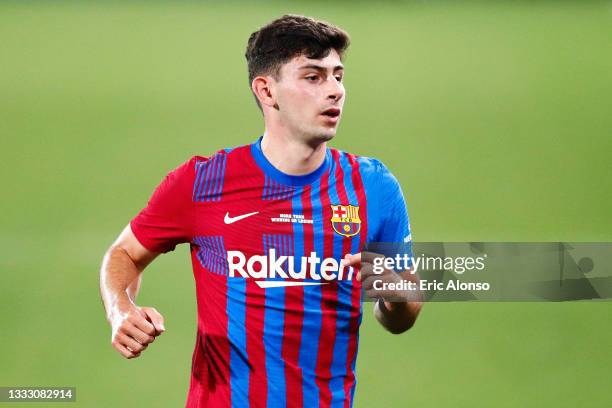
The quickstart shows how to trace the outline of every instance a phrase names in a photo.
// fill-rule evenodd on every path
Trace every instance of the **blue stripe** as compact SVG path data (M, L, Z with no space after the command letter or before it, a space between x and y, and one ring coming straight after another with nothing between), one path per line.
M277 288L270 288L265 291L265 308L263 341L264 343L267 386L267 407L271 408L286 407L285 365L282 356L282 349L284 334L285 288L279 287ZM264 234L263 241L264 249L267 255L269 249L274 248L278 256L287 255L280 244L283 236L278 234L270 235Z
M208 201L214 194L215 193L218 182L218 176L220 169L220 161L218 156L216 156L213 160L214 162L213 169L211 173L211 179L206 192L205 191L206 200Z
M213 198L214 201L220 201L221 195L223 189L225 173L227 157L226 155L222 155L221 158L221 171L217 186L217 190L214 197Z
M222 243L220 237L213 237L213 244L215 248L217 254L220 254L225 252L222 247ZM219 274L222 273L223 269L220 257L215 257L215 263L214 261L215 268L215 272Z
M198 184L198 189L196 195L196 200L198 201L202 201L202 192L207 179L207 175L209 171L210 165L210 161L205 161L207 162L202 163L202 175L200 180Z
M208 167L209 162L207 161L199 164L199 175L200 173L199 179L197 183L195 194L195 201L201 201L201 193L202 185L205 181L206 177L205 176L206 171Z
M211 176L213 165L214 167L214 162L213 160L209 160L207 164L203 182L200 184L202 184L198 195L200 200L200 201L204 201L206 198L206 192L210 183Z
M218 273L217 255L216 257L214 253L218 253L219 249L216 244L216 237L205 237L206 242L208 255L207 256L207 260L209 263L209 269L215 273Z
M217 201L221 201L221 195L223 192L223 186L225 183L225 170L227 167L227 155L223 155L223 168L221 171L221 178L219 181L219 191L217 194Z
M232 278L227 275L227 308L226 308L228 319L228 337L230 344L230 387L232 407L241 408L249 406L248 394L249 386L249 369L248 360L246 354L246 327L245 323L246 317L246 279L239 277ZM224 247L222 241L220 246Z
M302 370L303 407L319 407L319 391L315 379L315 374L322 318L321 299L321 286L317 285L304 286L304 315L299 355L299 365ZM318 180L312 184L311 195L311 201L314 237L313 238L314 250L319 256L323 257L323 219L320 195L320 181ZM294 252L295 259L300 259L304 255L304 241L303 224L295 223L294 228ZM293 195L293 213L302 214L301 193Z
M207 181L205 190L203 194L204 196L204 200L208 201L209 200L215 185L215 179L218 167L218 160L215 156L212 160L211 165L211 169L207 177Z
M382 215L377 209L378 205L376 205L379 196L380 190L377 185L378 181L375 163L370 158L361 157L357 159L359 166L359 172L365 191L375 192L368 201L367 210L367 218L369 227L367 233L366 242L378 241L378 227L381 222Z
M193 187L192 196L192 201L198 201L198 196L197 192L199 187L199 185L203 176L203 172L202 170L204 166L204 162L196 162L195 165L196 172L196 176Z

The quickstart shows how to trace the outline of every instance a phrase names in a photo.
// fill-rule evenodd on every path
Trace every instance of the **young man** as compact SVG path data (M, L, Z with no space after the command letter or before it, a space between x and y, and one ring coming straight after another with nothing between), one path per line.
M380 162L329 148L326 143L335 136L345 98L342 57L350 41L346 32L330 24L299 16L283 16L250 35L246 52L251 88L264 117L265 134L252 144L220 151L209 157L195 156L169 174L156 189L148 204L129 224L105 255L101 272L101 293L112 330L112 346L126 358L137 357L164 329L163 317L153 308L135 305L142 271L159 254L173 250L178 243L190 243L198 306L198 327L187 407L287 407L352 406L355 383L355 366L362 301L361 290L371 293L372 255L359 254L366 244L373 241L404 242L410 239L408 215L398 182ZM421 304L413 301L380 301L375 304L375 315L387 330L397 334L413 326ZM382 276L393 281L401 276L386 269ZM360 267L360 273L354 273L352 266Z

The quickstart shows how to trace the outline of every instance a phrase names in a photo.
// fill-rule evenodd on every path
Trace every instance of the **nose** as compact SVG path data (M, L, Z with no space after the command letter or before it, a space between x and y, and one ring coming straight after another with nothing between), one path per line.
M340 101L340 100L344 95L344 88L342 83L338 81L335 77L333 77L328 81L332 84L328 86L328 98L336 102Z

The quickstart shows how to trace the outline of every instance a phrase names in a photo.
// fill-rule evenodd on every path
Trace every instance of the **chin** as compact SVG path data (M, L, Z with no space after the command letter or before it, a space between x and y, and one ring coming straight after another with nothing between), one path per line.
M308 133L310 134L307 138L308 142L307 143L313 147L322 143L332 140L336 134L336 128L320 128Z
M336 128L327 128L315 135L315 139L322 141L328 141L334 138L336 134Z
M310 140L308 144L312 147L315 147L325 142L327 142L331 140L335 135L336 134L324 133L318 133L318 134L311 136Z

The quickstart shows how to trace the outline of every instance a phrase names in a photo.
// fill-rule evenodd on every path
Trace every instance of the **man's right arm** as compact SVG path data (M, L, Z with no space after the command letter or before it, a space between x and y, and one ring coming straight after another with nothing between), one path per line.
M142 271L160 254L149 250L140 243L133 233L129 224L107 251L103 260L100 273L100 291L106 312L107 319L112 328L112 346L127 359L137 357L159 335L165 330L163 316L152 307L138 307L135 303L140 284Z

